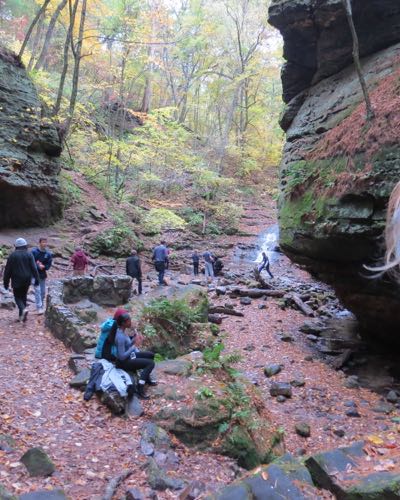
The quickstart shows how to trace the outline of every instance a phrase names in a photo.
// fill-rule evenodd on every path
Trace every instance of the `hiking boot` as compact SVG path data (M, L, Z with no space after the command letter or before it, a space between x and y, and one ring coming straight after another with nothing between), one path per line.
M138 395L140 399L149 399L149 396L145 394L144 385L139 383L137 387L137 389Z
M28 311L27 309L24 309L22 313L21 319L23 323L24 322L25 323L27 321Z

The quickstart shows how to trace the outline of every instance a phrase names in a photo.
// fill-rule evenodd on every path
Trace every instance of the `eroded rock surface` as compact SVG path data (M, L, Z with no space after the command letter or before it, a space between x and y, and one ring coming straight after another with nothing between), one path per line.
M62 202L58 178L61 165L58 159L61 153L61 143L55 127L44 114L42 106L34 86L22 65L15 55L0 46L0 227L35 226L43 226L53 221L61 215Z
M284 38L287 63L283 72L284 98L289 103L281 121L282 127L288 132L281 169L281 194L280 205L281 247L288 254L322 279L334 285L339 296L346 306L356 314L364 333L390 341L397 339L397 328L400 318L398 303L398 286L389 280L368 280L363 265L372 263L382 255L381 237L385 223L385 207L392 188L400 177L400 136L398 120L400 93L398 82L400 75L400 3L392 0L353 0L354 18L360 42L363 69L368 85L376 119L367 122L364 102L359 81L351 61L351 39L340 0L274 0L270 9L271 23L280 29Z

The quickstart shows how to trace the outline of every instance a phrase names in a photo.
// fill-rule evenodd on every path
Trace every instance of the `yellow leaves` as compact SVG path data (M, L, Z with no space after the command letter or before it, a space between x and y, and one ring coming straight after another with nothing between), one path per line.
M384 444L384 443L383 439L376 435L369 435L368 437L367 435L367 440L373 444L377 446L380 446Z

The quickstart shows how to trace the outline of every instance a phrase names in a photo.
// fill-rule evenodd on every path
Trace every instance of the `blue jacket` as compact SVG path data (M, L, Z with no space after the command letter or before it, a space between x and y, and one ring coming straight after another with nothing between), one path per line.
M44 269L39 269L37 265L40 280L41 279L46 279L47 275L47 272L50 268L52 264L52 257L53 259L52 253L48 250L47 249L43 251L36 247L32 250L32 254L36 263L36 265L38 261L44 265Z
M152 260L156 262L164 262L167 260L168 256L167 248L163 245L159 245L154 248L153 253Z

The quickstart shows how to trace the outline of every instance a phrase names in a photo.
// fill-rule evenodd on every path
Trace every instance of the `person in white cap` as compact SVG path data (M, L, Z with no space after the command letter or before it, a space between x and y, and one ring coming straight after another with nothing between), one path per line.
M36 264L33 255L28 251L26 239L18 238L15 242L15 251L8 257L3 276L4 288L7 290L11 281L15 301L19 311L19 320L24 322L26 321L28 312L26 308L27 300L27 296L30 285L33 279L36 287L39 282L39 276Z

